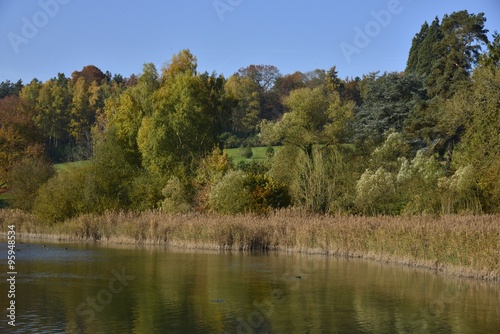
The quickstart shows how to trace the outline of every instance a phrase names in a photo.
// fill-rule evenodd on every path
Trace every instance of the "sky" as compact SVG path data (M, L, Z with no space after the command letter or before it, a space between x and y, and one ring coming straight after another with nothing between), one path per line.
M244 67L254 64L274 65L284 74L336 67L341 78L354 77L376 71L387 72L404 70L412 39L424 22L463 9L475 14L484 12L487 19L486 27L491 33L496 30L500 31L500 0L350 0L346 1L324 0L295 1L291 0L145 0L141 1L123 0L0 0L0 81L22 79L25 84L36 78L44 82L61 72L68 76L87 65L94 65L102 70L127 77L133 74L140 74L144 63L154 63L159 69L182 49L188 49L198 58L198 70L218 73L228 77Z

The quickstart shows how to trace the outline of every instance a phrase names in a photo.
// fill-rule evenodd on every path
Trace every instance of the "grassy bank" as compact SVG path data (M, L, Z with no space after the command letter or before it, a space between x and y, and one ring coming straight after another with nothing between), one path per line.
M488 280L500 281L500 215L469 216L440 216L384 217L326 216L312 215L296 210L284 210L265 217L242 215L238 216L188 215L167 215L157 212L150 212L138 214L126 213L109 213L102 216L86 215L52 226L40 226L32 215L13 210L0 210L0 232L6 233L8 225L15 224L19 238L34 236L70 241L92 241L122 243L142 243L194 248L244 250L259 249L315 253L360 258L432 269L445 274Z

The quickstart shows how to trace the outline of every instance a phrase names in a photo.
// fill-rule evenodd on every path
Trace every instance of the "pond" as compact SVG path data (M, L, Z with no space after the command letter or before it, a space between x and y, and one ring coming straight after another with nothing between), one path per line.
M5 312L0 322L0 333L33 333L500 333L500 288L498 283L488 283L440 276L434 272L365 261L330 257L279 253L244 253L193 251L156 247L106 246L83 244L43 244L27 242L17 245L15 288L15 328L9 325ZM9 306L10 283L4 278L0 284L0 304L4 310ZM7 245L4 241L0 246L3 265L3 277L7 277Z

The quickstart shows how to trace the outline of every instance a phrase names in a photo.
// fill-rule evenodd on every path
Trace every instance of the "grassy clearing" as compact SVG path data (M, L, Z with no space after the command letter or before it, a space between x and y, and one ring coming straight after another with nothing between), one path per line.
M268 159L267 155L266 154L267 147L263 146L265 147L252 147L253 156L251 158L247 159L242 156L239 148L237 148L225 149L225 151L228 155L228 156L232 158L235 163L239 163L241 161L247 162L258 161L264 161ZM279 146L275 146L273 147L276 153L279 148Z
M90 163L89 162L88 160L84 160L82 161L69 162L65 163L55 164L54 167L58 172L65 171L83 166Z
M0 210L0 232L6 234L8 224L15 224L19 237L32 235L69 241L89 241L167 245L189 248L245 250L270 250L302 252L369 259L431 269L444 274L496 281L500 280L500 215L466 216L447 216L435 217L427 216L393 217L319 216L295 210L282 210L265 217L245 215L223 216L194 214L182 215L166 215L159 212L131 213L109 213L102 216L86 215L69 220L62 224L51 226L40 225L32 215L13 210Z

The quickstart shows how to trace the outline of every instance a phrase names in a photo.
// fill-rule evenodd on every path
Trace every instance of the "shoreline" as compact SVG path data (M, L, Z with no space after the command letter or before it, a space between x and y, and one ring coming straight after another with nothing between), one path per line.
M214 251L265 251L329 256L364 260L432 271L440 275L494 282L500 282L500 215L429 217L431 216L386 217L328 216L311 215L293 210L286 210L264 217L246 215L232 216L217 216L193 214L181 215L166 215L159 212L131 213L108 213L101 216L84 215L50 227L38 227L30 214L12 210L0 210L0 236L5 238L8 221L16 225L18 240L42 240L71 243L93 243L105 246L110 245L162 246L175 248Z

